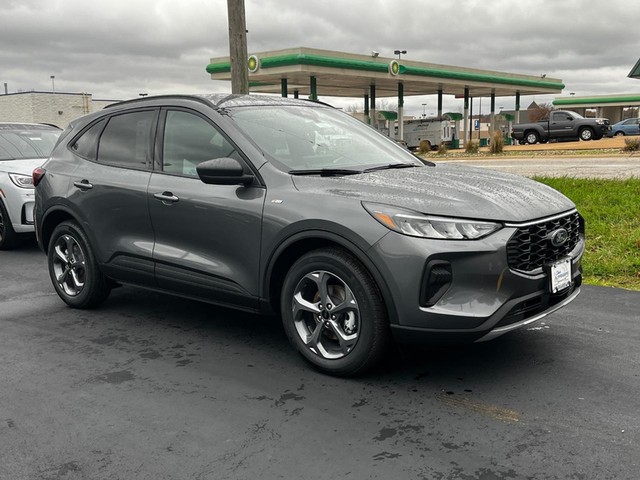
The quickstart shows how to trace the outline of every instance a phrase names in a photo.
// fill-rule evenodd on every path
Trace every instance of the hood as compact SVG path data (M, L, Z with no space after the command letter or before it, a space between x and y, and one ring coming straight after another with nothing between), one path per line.
M511 222L524 222L564 212L576 207L569 199L550 187L521 176L503 173L487 169L448 164L428 167L382 170L368 173L338 177L297 176L292 178L297 189L305 192L339 196L411 209L425 214Z
M28 159L12 160L0 161L0 171L10 173L17 173L27 175L31 175L34 169L42 166L47 159L45 158L39 158L37 159Z

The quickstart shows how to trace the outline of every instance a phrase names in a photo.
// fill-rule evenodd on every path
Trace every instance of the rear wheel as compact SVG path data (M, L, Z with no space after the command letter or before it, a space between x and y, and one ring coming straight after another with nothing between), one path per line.
M55 228L50 241L48 251L48 264L50 276L54 287L61 299L71 307L84 309L96 307L106 300L111 290L110 285L98 268L92 249L85 234L75 222L63 222Z
M16 246L18 239L18 235L14 230L11 221L2 201L0 199L0 250L7 250L11 249Z
M584 128L579 131L579 136L580 140L585 141L589 141L593 139L594 135L594 131L590 128Z
M625 136L625 133L623 131L619 131L615 133L614 136Z
M525 139L528 144L534 144L538 142L539 140L539 135L534 131L526 132Z
M285 277L281 298L281 310L284 329L291 343L315 368L332 375L349 376L361 373L371 368L380 360L390 341L390 332L385 309L377 286L365 268L349 254L339 249L322 249L307 253L295 262Z

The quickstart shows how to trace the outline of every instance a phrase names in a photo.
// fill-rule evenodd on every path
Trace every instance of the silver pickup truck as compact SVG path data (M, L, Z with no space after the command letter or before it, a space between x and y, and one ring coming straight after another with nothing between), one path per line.
M611 128L609 120L605 118L586 118L572 111L565 111L557 110L550 113L548 118L532 123L515 124L512 129L511 135L513 139L522 143L534 144L538 142L545 143L550 140L581 140L586 141L594 139L600 139L608 133Z

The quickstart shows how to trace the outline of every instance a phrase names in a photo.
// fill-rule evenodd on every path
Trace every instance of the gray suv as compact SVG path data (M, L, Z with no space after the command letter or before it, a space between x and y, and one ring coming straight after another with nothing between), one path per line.
M355 375L371 367L387 353L392 341L488 340L539 319L572 301L579 293L584 236L584 222L571 201L556 191L526 178L460 166L425 164L400 146L345 113L320 103L263 96L206 95L149 97L120 103L74 121L63 133L48 162L34 172L37 235L40 246L48 255L49 272L56 292L72 308L94 308L105 300L114 286L128 284L250 311L279 313L291 344L317 369L335 375Z

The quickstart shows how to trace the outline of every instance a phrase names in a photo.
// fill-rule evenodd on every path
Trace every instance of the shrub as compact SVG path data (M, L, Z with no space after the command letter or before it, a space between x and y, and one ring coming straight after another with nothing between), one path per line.
M630 152L632 152L640 150L640 139L636 138L628 138L630 139L625 139L625 146L623 147L623 151Z
M428 152L431 151L431 143L427 140L421 140L419 145L419 149L418 150L420 154L423 154Z
M471 140L465 143L465 153L472 154L477 154L479 150L479 143L475 141Z
M495 154L499 154L503 152L504 148L504 141L502 131L498 130L493 133L490 145L490 153Z
M441 142L438 147L437 154L442 155L446 154L448 151L446 144L443 142Z

